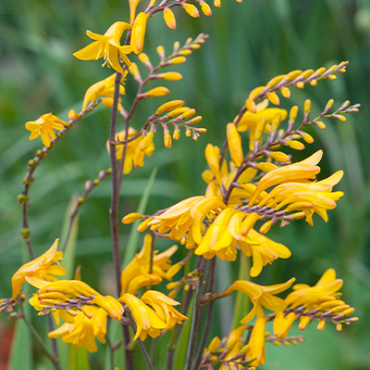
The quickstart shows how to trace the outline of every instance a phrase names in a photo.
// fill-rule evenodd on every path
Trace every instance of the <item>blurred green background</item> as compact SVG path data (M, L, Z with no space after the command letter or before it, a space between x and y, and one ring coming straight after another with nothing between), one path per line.
M170 70L181 72L185 78L181 81L164 84L172 90L169 99L183 99L189 107L195 107L204 120L198 125L209 131L196 142L183 135L171 150L164 148L160 129L156 137L156 150L143 168L135 169L124 178L120 208L120 217L136 209L153 167L158 166L159 170L152 188L147 214L191 196L203 194L206 187L200 176L205 167L204 150L207 143L221 145L225 137L225 125L235 117L251 89L264 83L276 75L299 69L326 67L344 60L349 60L348 72L333 82L327 81L319 82L318 86L292 90L291 100L282 102L285 108L297 103L301 108L305 99L312 99L312 114L319 114L329 98L334 98L337 108L345 99L362 105L360 113L348 116L347 122L326 121L327 130L310 130L316 141L303 152L295 153L298 160L320 148L324 150L322 178L340 169L344 169L345 177L336 188L345 192L336 209L330 213L327 225L316 216L314 229L301 220L283 229L275 228L269 233L270 237L288 246L293 251L290 260L279 260L264 269L257 282L264 284L282 282L295 275L298 282L314 284L327 268L333 267L344 281L343 299L355 308L360 321L338 334L330 324L323 332L317 332L313 324L304 332L307 341L294 348L278 348L268 344L266 369L303 370L361 370L370 369L370 259L369 246L370 126L368 122L370 115L370 2L365 0L246 0L241 4L224 0L221 9L213 8L213 16L192 19L181 9L175 9L178 27L174 32L166 27L160 13L148 22L145 50L155 65L158 61L156 46L162 44L169 54L174 41L184 42L202 32L211 35L206 43L189 57L186 63ZM80 110L85 91L92 84L110 75L112 71L101 67L101 62L85 62L75 59L71 54L91 42L84 33L86 29L102 34L115 21L128 19L127 1L75 0L2 0L0 4L0 178L0 297L11 296L10 278L20 265L22 257L21 214L16 198L21 191L27 162L41 146L41 139L30 141L24 123L50 111L65 120L69 109ZM100 170L111 166L105 146L109 130L109 110L99 107L65 136L37 170L31 190L30 224L32 239L37 255L45 251L60 234L66 211L72 195L82 194L85 181L95 178ZM107 294L113 291L110 230L109 226L110 182L107 178L91 195L81 210L76 251L76 266L81 264L83 280ZM229 333L232 317L232 302L230 298L217 305L213 335L225 335ZM12 324L3 312L0 317L0 369L6 369L7 355L6 344L10 339ZM147 118L167 98L157 98L142 102L132 122L135 128L140 128ZM237 263L222 263L218 264L218 290L226 287L237 275ZM128 81L124 106L131 102L136 90L136 82ZM129 226L121 226L121 246L124 250L130 230ZM95 355L94 369L102 369L103 357ZM34 368L46 368L36 357ZM179 251L173 260L179 260L187 252ZM167 247L168 243L158 242L158 250Z

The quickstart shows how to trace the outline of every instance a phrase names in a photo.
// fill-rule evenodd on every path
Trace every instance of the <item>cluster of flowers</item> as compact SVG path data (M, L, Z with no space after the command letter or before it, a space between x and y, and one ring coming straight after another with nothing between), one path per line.
M322 150L301 161L292 163L291 156L279 150L282 146L301 151L315 139L303 130L310 125L324 129L323 117L345 121L345 114L357 112L359 104L350 106L348 100L332 113L334 101L330 99L321 114L312 119L310 99L304 103L302 122L296 126L299 110L295 105L289 111L277 107L269 108L270 103L276 106L280 104L279 91L284 98L289 98L293 87L315 86L320 79L336 80L336 74L345 72L347 61L326 69L295 71L274 78L251 92L240 112L226 127L226 140L222 148L208 143L204 157L210 168L201 175L207 184L205 195L192 197L151 215L132 213L122 218L125 225L140 219L139 232L150 228L151 234L145 235L143 248L121 273L119 297L104 296L80 280L58 280L66 271L59 263L64 253L57 251L58 239L44 254L21 267L12 277L13 295L0 302L0 310L11 312L17 304L23 304L22 284L27 282L38 289L29 302L42 315L52 313L59 328L48 333L51 338L62 337L62 341L78 346L83 345L91 352L97 351L96 338L104 344L107 331L107 316L136 330L135 339L145 340L148 335L154 338L173 329L187 320L187 306L181 313L173 307L180 304L173 299L180 289L188 290L197 289L195 308L208 304L211 319L213 301L239 291L247 295L253 304L252 309L226 339L214 338L207 349L203 350L210 328L206 325L203 347L198 350L200 357L193 358L197 339L191 336L186 368L209 367L220 364L222 368L256 367L265 363L265 342L280 343L299 342L286 336L297 319L302 330L314 319L319 319L318 329L322 330L328 321L333 322L338 330L358 318L346 318L355 311L338 298L342 282L330 268L313 288L299 283L285 299L275 296L293 286L294 278L282 284L263 286L247 280L238 280L223 292L214 292L214 277L210 276L209 292L202 297L204 267L208 260L236 261L238 250L254 260L249 275L256 278L265 266L280 258L290 258L291 252L287 247L264 236L278 221L282 227L303 218L312 226L315 213L328 222L327 211L336 208L336 202L344 193L332 189L341 180L343 173L339 171L325 179L317 181ZM188 39L183 47L176 41L172 54L166 56L163 46L156 48L161 62L155 67L143 50L147 21L156 13L163 11L165 22L171 28L176 28L176 20L171 8L181 6L191 17L199 17L199 11L189 0L173 1L165 0L155 7L155 0L151 0L146 10L136 15L136 9L141 0L130 0L130 23L116 22L102 35L86 31L94 42L74 54L80 60L95 60L104 58L104 64L117 72L91 86L86 92L81 113L69 111L69 123L49 113L25 124L31 132L30 140L40 136L45 147L29 165L31 172L25 179L26 189L19 199L27 215L28 191L34 169L58 139L89 111L100 103L120 114L126 122L126 130L116 133L115 128L106 145L114 164L120 160L121 173L129 173L133 167L143 166L145 156L153 155L155 130L159 124L163 129L165 147L170 148L173 140L179 139L181 126L195 141L206 129L192 127L203 118L195 115L195 110L184 106L184 100L172 100L161 105L146 121L140 129L130 128L130 120L139 102L147 98L164 96L171 92L164 86L143 92L145 85L154 80L178 80L183 77L178 72L161 72L163 68L183 63L188 55L200 47L208 36L201 34L194 40ZM190 250L188 257L172 266L170 259L178 247L172 247L159 254L154 251L154 238L166 238L179 242ZM125 94L124 84L129 73L138 84L138 92L130 110L125 110L121 96ZM183 279L167 284L168 295L150 288L171 279L187 264ZM130 53L137 54L139 60L148 70L147 78L142 78L138 65L127 58ZM204 0L196 0L204 14L211 15L211 9ZM198 256L195 270L191 272L189 261L193 255ZM199 310L193 313L193 331L199 320ZM265 330L268 321L273 321L273 336ZM29 229L23 229L24 238L29 241ZM117 168L113 167L103 177L115 173ZM121 46L121 38L126 30L125 42ZM246 340L242 339L244 330L249 333ZM220 0L214 0L214 6L220 6ZM141 295L140 288L150 289ZM271 310L272 314L265 314L264 309ZM229 150L230 162L225 159ZM172 125L174 132L172 136L169 129ZM210 268L209 275L216 272Z

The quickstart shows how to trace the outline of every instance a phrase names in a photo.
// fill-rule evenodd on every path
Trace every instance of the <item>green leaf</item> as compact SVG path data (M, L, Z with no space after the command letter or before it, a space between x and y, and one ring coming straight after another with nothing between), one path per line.
M90 364L87 351L85 347L84 346L76 347L72 345L71 344L69 360L69 365L68 370L90 370Z
M245 317L248 312L249 301L244 293L240 291L237 291L235 300L233 316L233 327L230 329L232 330L240 326L240 321ZM238 280L249 280L249 268L250 270L249 262L249 258L243 254L240 254L240 262L239 269Z
M194 303L195 295L193 294L189 309L187 316L190 320L187 320L183 326L180 336L176 345L175 353L174 358L174 365L177 367L176 365L181 364L181 367L184 363L185 364L188 345L190 332L191 328L191 322L192 320Z

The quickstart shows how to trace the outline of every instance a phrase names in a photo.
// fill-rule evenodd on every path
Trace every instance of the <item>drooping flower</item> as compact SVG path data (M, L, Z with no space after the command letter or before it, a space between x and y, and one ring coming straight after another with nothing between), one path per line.
M227 295L236 290L240 291L247 295L251 300L253 304L253 309L245 316L241 322L243 324L247 323L257 315L258 318L264 317L263 307L274 312L283 311L287 305L286 301L274 295L289 289L295 280L295 278L293 278L284 283L268 286L259 285L249 281L241 280L235 281L229 288L225 290L224 294Z
M320 167L316 166L321 159L323 154L321 150L319 150L311 156L302 161L281 167L280 167L265 174L258 183L258 184L249 203L249 206L252 206L256 201L261 192L272 186L289 182L305 182L309 179L315 179L316 175L320 172Z
M105 61L103 66L106 64L122 74L123 70L119 62L119 55L129 67L131 63L126 54L132 53L132 48L130 45L120 46L120 40L124 31L133 27L125 22L116 22L112 25L111 25L104 35L97 34L90 31L86 32L89 37L95 41L86 47L72 54L77 58L83 60L97 60L104 57Z
M265 362L265 326L267 321L267 317L258 317L252 331L251 337L249 343L249 347L246 353L246 358L256 357L256 360L249 365L257 367L259 364L263 366Z
M51 113L48 113L43 115L35 121L30 121L25 124L27 130L31 131L31 134L29 138L31 140L35 139L41 135L42 142L45 146L50 147L51 139L55 139L56 135L53 129L61 130L70 125Z
M82 110L85 110L89 102L93 102L97 100L101 96L109 99L113 99L114 91L115 80L116 74L112 74L111 76L94 84L88 88L85 94L83 103ZM121 83L119 89L119 93L124 96L125 93L124 82L127 74L126 70L121 79Z
M191 249L195 244L195 243L200 244L202 237L201 229L204 218L211 213L214 215L218 214L220 210L226 207L222 201L216 197L195 196L184 200L169 208L162 214L154 217L148 224L151 228L154 231L158 230L161 234L170 231L169 236L170 239L180 241L187 233L186 246Z
M254 147L255 135L257 126L262 120L266 120L266 123L264 131L269 132L271 128L270 124L276 115L280 113L280 121L286 120L287 115L287 111L283 109L275 108L267 108L269 103L267 99L256 105L257 112L253 113L247 110L242 117L238 125L237 124L237 129L239 132L243 132L249 129L249 134L250 143L249 145L251 151Z
M206 232L200 245L195 251L195 254L202 255L208 259L212 258L216 255L223 260L233 261L236 259L237 249L241 249L244 254L249 257L253 256L253 266L250 271L252 277L258 276L264 266L279 258L289 258L291 254L288 248L281 244L275 242L254 230L253 227L257 220L262 218L256 213L249 214L233 208L227 208L220 213Z
M312 226L313 224L312 217L315 212L326 222L328 221L327 211L336 207L335 201L343 196L343 192L332 192L333 186L339 182L343 175L343 171L338 171L328 178L321 181L308 183L296 182L289 182L278 185L259 203L259 207L266 205L278 211L288 205L285 212L298 211L303 211L306 216L306 221Z
M126 293L119 299L127 304L132 314L137 327L137 330L134 339L135 340L140 336L140 340L145 340L148 334L153 338L159 337L161 330L167 328L167 326L153 310L144 303L138 298L131 294Z
M173 329L176 324L181 324L183 321L188 319L188 318L175 309L173 306L179 305L180 303L172 299L160 292L151 290L145 292L143 296L141 297L141 301L145 303L150 305L161 319L167 325L169 330Z
M38 279L42 279L48 281L54 281L58 280L55 275L59 276L67 274L64 268L57 263L63 258L63 252L57 251L58 243L59 239L56 239L52 246L45 253L39 257L25 264L19 268L12 278L12 289L13 287L12 299L14 300L20 295L21 291L22 284L26 281L26 277L32 277Z
M73 323L65 323L61 326L48 334L48 337L53 338L62 337L62 343L70 343L76 347L84 345L89 352L96 352L98 349L95 340L96 337L100 343L104 344L106 343L105 336L107 332L107 313L104 309L94 306L88 306L84 309L88 313L90 317L86 316L82 311L78 313Z
M171 256L177 251L177 246L173 246L165 251L158 254L158 251L154 251L152 270L150 274L150 259L152 238L150 234L147 234L144 239L144 243L140 253L136 254L133 260L126 266L121 275L121 287L122 285L121 295L127 292L133 294L135 294L137 290L144 286L151 285L156 285L160 283L163 278L170 280L173 275L168 275L168 271L171 266Z
M123 173L127 175L131 171L133 166L136 168L144 165L144 160L145 156L151 156L153 153L155 147L153 141L154 134L151 130L145 137L138 137L134 139L126 144L126 151L125 160L123 168ZM121 159L123 155L124 145L116 145L116 151L117 160ZM125 130L117 133L115 137L117 141L122 141L126 140L126 135ZM128 136L127 140L131 139L134 135L138 134L136 130L130 127L128 132ZM109 153L110 148L109 141L107 141L107 149Z
M71 299L73 300L77 298L81 295L88 298L93 297L90 304L95 304L105 310L115 321L119 321L121 319L124 312L122 305L113 297L109 296L103 296L84 282L76 280L62 280L49 283L33 278L26 278L27 282L40 289L36 292L37 300L31 297L30 304L33 305L37 310L44 309L48 309L48 307L56 305L59 303L67 303ZM88 314L85 310L87 306L82 306L81 310L88 316Z

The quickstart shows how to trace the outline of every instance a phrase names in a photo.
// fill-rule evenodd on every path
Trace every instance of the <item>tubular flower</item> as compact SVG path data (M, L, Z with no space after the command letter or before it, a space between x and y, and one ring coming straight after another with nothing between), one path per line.
M340 294L338 290L343 286L343 279L336 279L336 274L334 269L328 269L319 280L315 286L311 287L305 284L298 284L293 287L294 292L290 293L286 298L285 301L290 308L294 309L300 306L307 308L310 310L319 308L323 303L331 301L338 301L338 305L343 303L337 299Z
M265 362L265 327L267 319L266 317L258 317L254 326L249 343L249 347L246 353L246 357L256 357L256 360L249 365L253 366L258 366L259 364L263 366Z
M94 297L89 304L95 304L105 310L115 321L119 321L122 317L124 311L122 305L114 298L110 296L103 296L84 282L76 280L62 280L49 283L33 278L27 278L27 282L40 289L36 292L37 300L34 298L30 300L30 304L35 304L38 306L34 306L37 310L42 309L49 309L48 307L57 305L61 303L68 303L68 300L77 298L81 295L85 297ZM88 315L85 311L86 305L81 308L87 317Z
M283 109L275 108L268 108L269 101L266 99L260 103L256 105L256 114L249 111L245 112L237 126L237 131L242 132L247 131L249 127L249 136L250 142L249 144L250 150L254 150L254 144L256 133L256 129L258 125L262 120L266 120L266 124L263 132L270 132L271 128L271 123L274 118L277 114L280 114L280 121L286 120L287 115L287 111Z
M72 54L77 58L83 60L97 60L104 57L105 61L103 66L106 64L118 72L123 73L123 70L119 62L118 54L129 67L131 63L126 55L132 52L132 46L120 46L120 40L122 35L125 30L133 28L130 24L123 22L115 22L106 32L104 35L97 34L90 31L86 31L88 36L95 41L86 47Z
M152 141L154 135L150 133L144 137L139 137L131 141L126 144L126 151L125 160L123 168L123 173L127 174L131 172L133 166L136 168L144 165L144 157L152 155L155 147ZM116 134L116 141L122 141L130 139L137 134L136 130L130 127L128 133L128 138L126 139L125 131L122 131ZM123 155L124 145L116 145L116 151L117 160L121 159ZM110 148L109 141L107 141L107 149L109 153ZM146 142L145 146L141 145ZM148 135L150 140L148 143Z
M163 322L165 322L169 330L172 330L176 324L182 324L182 321L187 320L188 318L175 309L173 306L179 305L180 303L172 299L160 292L151 290L145 292L143 296L141 297L141 301L145 303L150 305Z
M137 54L141 53L143 49L147 21L150 16L149 14L142 12L140 13L139 13L135 20L132 28L131 37L131 46L134 53Z
M274 295L289 289L295 280L295 278L292 278L285 283L268 286L264 286L253 283L249 281L238 280L233 283L229 288L225 290L224 294L227 295L236 290L240 291L247 295L251 300L253 304L253 308L241 322L243 324L247 323L257 315L257 319L264 316L263 307L274 312L283 311L288 304L282 299Z
M255 231L253 227L256 221L262 217L256 213L248 214L233 208L227 208L220 213L208 229L201 243L194 253L198 255L202 255L208 259L213 258L216 254L221 260L235 261L237 253L237 247L248 257L253 256L253 266L250 272L252 277L258 276L262 269L262 267L278 258L289 258L291 254L288 248L281 244L277 243Z
M61 130L70 125L51 113L48 113L43 115L35 121L30 121L25 124L27 130L31 131L31 134L29 138L31 140L35 139L41 135L42 142L45 146L50 147L51 139L55 139L56 135L53 129Z
M107 78L94 84L90 87L88 89L85 94L83 103L82 110L85 110L89 102L93 102L97 100L99 96L105 97L106 98L113 99L114 91L114 87L116 74L115 73ZM126 70L123 76L122 76L119 93L123 96L125 93L124 82L127 74ZM118 101L122 101L121 99ZM122 106L121 109L122 111Z
M184 200L169 208L163 214L153 217L155 218L148 223L153 231L157 230L161 233L164 233L170 230L169 237L171 239L180 241L187 233L186 246L188 248L192 248L196 243L199 244L202 240L202 222L206 216L209 218L218 213L226 207L222 201L216 197L195 196Z
M238 170L233 163L230 163L230 172L225 161L224 160L220 169L219 164L220 149L216 146L208 144L205 153L206 159L210 169L203 172L202 177L203 179L208 185L206 192L206 196L213 197L217 197L222 200L223 196L221 190L221 186L228 190ZM250 186L254 190L256 185L248 184L247 190L242 187L240 188L235 187L232 191L229 198L229 205L242 205L241 198L245 198L249 199L251 196ZM247 168L241 175L238 181L243 184L249 183L257 173L257 170L252 168ZM262 201L262 196L266 193L262 193L261 199Z
M287 212L300 210L304 212L306 216L306 221L312 226L313 224L312 217L315 212L326 222L328 221L327 210L334 209L336 206L335 200L336 201L343 196L343 192L331 192L334 186L339 182L343 175L343 171L338 171L328 178L322 181L309 183L289 182L277 186L259 203L259 207L266 205L273 208L277 211L288 205L289 205L286 209Z
M137 330L134 339L135 340L140 336L140 340L145 340L148 334L153 338L157 337L161 334L161 329L167 328L167 326L159 317L155 312L138 298L133 295L126 293L119 299L127 304L132 314L134 319L137 326Z
M32 277L38 279L43 279L47 281L53 281L58 280L54 275L60 276L66 274L65 268L59 265L59 260L61 260L63 256L63 252L57 250L58 243L59 239L56 239L53 245L44 254L37 258L25 264L19 268L17 272L13 275L12 280L12 290L13 288L12 299L14 300L20 295L21 291L22 284L25 282L27 277Z
M48 334L48 337L53 338L62 337L62 343L70 343L76 347L84 345L89 352L96 352L98 349L95 340L96 337L102 344L106 344L105 337L107 330L106 324L107 320L107 313L104 309L94 306L86 306L85 310L91 318L87 317L83 312L79 312L75 318L74 323L65 323L61 326Z
M267 173L262 177L257 186L249 203L249 206L252 206L256 201L261 192L272 186L289 182L307 182L308 179L315 179L316 175L320 172L320 167L316 166L321 159L323 154L321 150L319 150L311 156L302 161L281 167L278 168Z
M172 275L167 274L171 266L171 262L170 257L176 252L177 248L175 245L163 252L158 254L158 251L154 251L152 270L151 274L149 273L150 269L150 259L152 238L150 234L147 234L144 239L144 243L140 253L136 254L133 260L126 266L121 275L121 287L122 285L121 295L127 292L133 294L135 294L138 289L144 286L151 285L158 285L164 278L171 281Z

